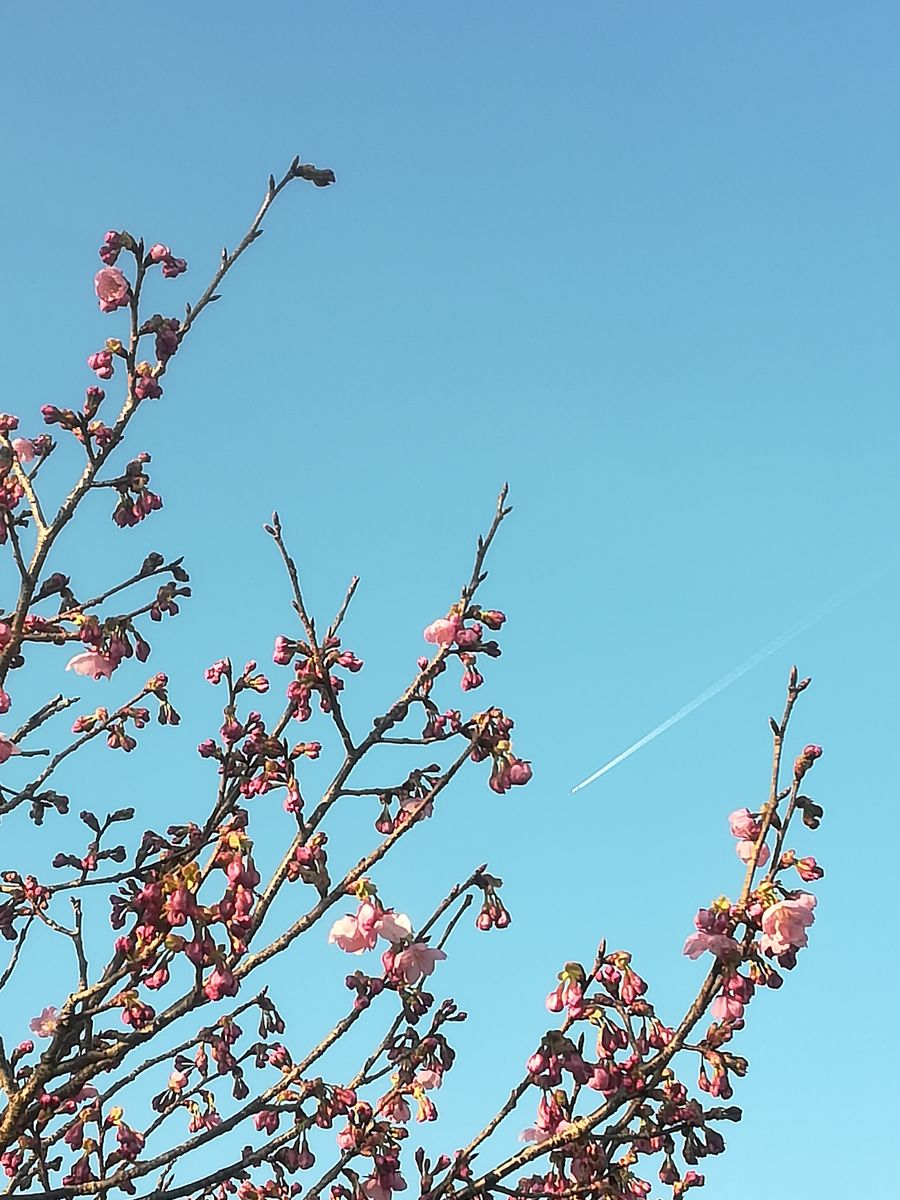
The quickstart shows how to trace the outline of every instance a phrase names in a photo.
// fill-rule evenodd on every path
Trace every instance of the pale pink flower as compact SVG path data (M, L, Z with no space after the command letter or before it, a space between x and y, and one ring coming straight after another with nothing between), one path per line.
M158 263L171 256L171 252L169 248L163 244L159 243L152 245L147 255L153 263Z
M375 947L378 936L393 943L400 942L411 935L411 924L406 914L396 914L393 909L386 910L378 909L370 900L364 900L360 904L356 914L338 919L331 928L328 940L347 953L360 954Z
M744 1013L744 1004L736 997L720 993L713 1002L711 1009L711 1016L716 1020L722 1021L726 1020L731 1021L742 1020Z
M406 914L400 914L391 909L380 911L375 922L375 929L379 936L394 944L398 943L411 936L412 930L410 919Z
M128 303L130 296L129 282L118 267L107 266L98 271L95 277L95 289L101 310L105 312L112 312Z
M40 1037L47 1038L52 1037L57 1027L58 1011L54 1006L48 1006L42 1010L40 1014L31 1020L29 1027L33 1033Z
M762 922L762 935L760 943L762 950L778 956L788 953L792 949L805 948L808 943L807 929L814 921L814 910L817 902L816 897L809 893L799 892L793 898L778 902L764 911Z
M4 763L12 756L20 753L19 747L4 735L0 733L0 764Z
M348 953L359 954L366 950L374 949L377 939L376 923L380 913L370 901L362 901L355 915L349 914L335 922L329 934L329 941Z
M12 441L12 446L20 463L28 463L32 462L35 456L35 449L34 444L30 439L24 438L17 438Z
M545 1093L540 1100L534 1126L523 1131L520 1135L520 1140L526 1142L541 1142L558 1132L562 1132L570 1128L571 1123L566 1119L563 1111L557 1100L554 1093Z
M403 976L408 984L413 984L432 973L437 962L446 960L446 953L439 949L434 949L421 942L417 942L407 947L398 954L394 961L394 968L397 973Z
M708 951L719 958L725 958L738 953L739 949L737 942L731 937L724 934L714 934L698 931L688 937L684 945L683 954L693 959L697 959L703 953Z
M426 1090L436 1089L441 1087L442 1083L442 1072L429 1068L422 1068L414 1075L414 1083Z
M439 618L426 627L423 636L426 641L440 646L452 644L461 623L460 618L455 615L449 618Z
M66 670L73 670L77 675L89 676L96 680L102 677L109 679L119 663L110 657L93 651L88 651L75 656L67 664Z
M738 856L744 864L748 864L753 856L756 844L755 840L739 840L735 846L736 852ZM764 866L770 857L770 851L767 845L763 842L757 863L758 866Z
M404 1123L410 1120L411 1114L410 1106L403 1095L392 1091L378 1102L377 1110L380 1115L395 1123Z
M743 840L756 841L761 828L758 819L746 808L742 808L731 813L728 818L730 830L734 837Z

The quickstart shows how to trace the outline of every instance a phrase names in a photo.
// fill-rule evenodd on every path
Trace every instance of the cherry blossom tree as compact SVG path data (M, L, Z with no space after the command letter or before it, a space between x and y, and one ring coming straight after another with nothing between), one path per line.
M282 562L297 624L275 638L272 675L223 657L205 670L222 697L222 726L198 746L209 767L209 799L195 821L146 832L135 809L105 802L101 762L93 776L93 808L81 809L55 787L70 757L97 739L130 755L153 714L163 727L180 722L165 673L153 673L136 693L109 706L53 694L0 741L0 764L22 782L0 784L3 831L16 830L17 863L0 862L0 931L10 954L0 969L0 991L28 970L36 934L59 941L60 995L25 1015L4 1004L0 1044L0 1166L7 1196L283 1197L329 1193L333 1200L385 1200L410 1187L429 1200L472 1200L494 1196L636 1198L661 1187L676 1198L704 1182L697 1165L724 1150L723 1124L739 1119L732 1086L748 1067L733 1047L758 989L777 989L807 943L816 901L806 886L823 875L815 859L790 848L793 824L816 829L823 810L800 790L822 750L809 744L784 768L790 714L809 682L791 671L783 716L773 721L771 789L756 808L728 816L740 863L722 869L731 892L700 906L683 950L704 967L694 1000L680 1016L659 1008L628 951L601 944L585 963L565 962L545 1002L552 1023L537 1045L523 1046L520 1078L485 1082L497 1092L497 1112L465 1142L429 1159L416 1141L416 1123L437 1120L436 1095L454 1064L453 1027L467 1016L440 992L441 966L462 916L471 913L478 930L500 936L510 921L498 877L479 864L441 896L425 919L407 916L399 886L376 870L401 838L415 838L460 772L472 770L497 794L529 783L533 768L512 741L513 722L499 707L469 702L498 656L505 614L482 600L488 554L509 510L505 486L458 596L424 629L425 646L407 686L361 729L352 728L341 699L364 664L341 638L357 578L326 625L309 611L278 515L265 527ZM114 694L122 662L148 660L152 625L176 616L191 588L183 560L154 553L112 585L98 562L95 595L80 599L63 569L72 520L93 522L108 490L117 527L135 526L161 508L144 452L114 466L143 409L161 400L171 366L239 258L259 238L268 209L295 179L326 189L335 175L295 159L279 182L273 178L245 236L182 317L145 315L146 293L162 295L188 265L165 245L110 230L101 244L95 296L119 332L86 358L95 377L80 408L43 407L43 433L32 414L0 416L0 539L19 595L0 621L0 714L16 712L18 694L51 693L63 659L86 693ZM335 971L346 974L347 1003L321 1040L288 1040L270 972L306 936L331 944ZM375 823L370 849L355 863L332 861L328 828L342 804L371 804ZM336 1073L332 1049L361 1021L374 1031L354 1072ZM49 505L41 472L52 454L75 464L73 484L58 507ZM62 842L49 878L39 878L30 860L35 837ZM271 872L257 868L259 841L274 838L285 850ZM328 786L313 790L308 765L320 756L330 762ZM275 901L293 890L289 919Z

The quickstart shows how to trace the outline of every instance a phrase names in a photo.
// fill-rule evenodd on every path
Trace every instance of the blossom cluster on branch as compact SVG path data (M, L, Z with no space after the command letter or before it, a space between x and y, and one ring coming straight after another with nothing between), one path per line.
M297 626L275 638L271 674L223 656L204 671L221 700L221 723L197 747L210 772L210 801L183 824L131 835L134 807L84 808L73 826L68 796L55 788L69 758L96 738L130 755L153 715L163 727L179 724L167 674L155 671L134 695L59 718L81 700L57 693L0 740L0 765L21 782L0 782L0 818L52 828L65 843L52 860L52 877L39 877L22 838L19 864L0 863L0 936L10 950L0 989L8 987L46 937L58 938L71 977L26 1017L4 1005L0 1044L0 1192L43 1198L128 1195L254 1200L329 1193L331 1200L386 1200L411 1187L425 1200L592 1196L625 1200L651 1195L653 1177L675 1198L705 1182L697 1166L726 1147L720 1126L741 1116L729 1102L748 1062L733 1047L757 991L778 989L807 944L821 867L787 844L795 816L815 830L823 810L800 790L822 749L803 746L785 783L782 762L792 709L810 681L792 670L783 717L773 721L772 788L755 809L741 808L727 817L744 875L733 892L699 908L683 952L708 967L693 1002L676 1020L659 1008L629 951L601 944L589 965L566 961L545 1002L554 1021L534 1048L523 1047L523 1074L483 1128L433 1160L408 1146L414 1124L438 1119L436 1095L454 1064L453 1027L467 1016L438 989L450 939L469 908L480 931L502 930L511 923L500 880L482 864L448 887L425 920L417 920L383 898L375 870L401 838L417 835L458 774L472 764L499 797L532 780L532 763L513 746L513 720L495 704L466 708L500 652L505 613L480 602L488 551L509 510L505 486L458 597L423 629L431 654L417 658L408 686L359 731L344 713L344 696L365 664L341 636L357 578L323 633L308 609L277 513L266 527L285 568ZM72 518L94 520L94 494L113 490L112 521L125 530L161 509L143 451L118 468L112 462L144 403L163 399L162 379L238 258L262 233L262 221L281 192L297 178L327 188L334 174L295 159L279 182L271 176L261 208L235 250L225 250L211 283L183 316L144 315L144 296L154 277L177 280L188 268L164 243L146 244L125 230L105 233L94 285L100 312L127 320L127 329L87 355L87 366L103 384L121 387L117 404L93 381L80 407L43 406L44 433L13 415L0 415L0 539L19 584L15 602L0 612L0 714L16 713L17 681L32 663L48 676L64 665L90 689L114 691L125 660L149 661L151 625L176 616L191 587L181 558L152 553L117 583L96 582L87 598L63 569ZM264 969L306 935L320 938L359 965L346 976L347 1002L324 1037L290 1038ZM338 807L370 803L374 836L364 857L350 864L332 861L327 830ZM336 1074L328 1054L359 1021L378 1022L369 1051L350 1076ZM65 445L81 459L74 484L54 512L44 496L45 464ZM372 781L372 750L400 746L405 766ZM274 867L262 870L260 848L270 848L275 816L283 851ZM88 918L98 894L108 899L107 934ZM332 765L328 786L315 788L309 764L320 759ZM299 895L288 921L275 900L290 888ZM486 1143L507 1153L485 1168ZM454 701L436 697L455 682Z

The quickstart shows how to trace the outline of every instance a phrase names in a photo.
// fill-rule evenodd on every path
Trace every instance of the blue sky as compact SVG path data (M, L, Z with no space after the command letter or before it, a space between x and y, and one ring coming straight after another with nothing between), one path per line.
M259 526L278 506L313 603L325 620L354 571L363 577L346 638L368 666L356 683L359 711L396 691L421 648L420 627L446 610L504 479L516 510L498 545L484 597L511 617L485 693L517 718L516 745L536 766L531 787L497 799L475 772L383 886L398 905L423 912L438 887L485 858L504 876L515 923L503 938L460 937L445 978L474 1018L461 1037L467 1056L444 1095L446 1142L458 1143L484 1109L483 1079L513 1081L542 1024L542 997L566 958L589 958L600 935L633 950L661 1012L674 1017L700 973L678 953L697 905L740 885L725 814L761 802L769 769L768 713L778 711L792 660L815 681L796 718L795 741L824 744L813 793L827 810L823 830L797 844L827 866L811 948L781 993L756 1000L739 1047L752 1065L735 1098L747 1111L724 1159L709 1166L710 1194L750 1198L764 1170L769 1197L842 1196L859 1152L840 1096L866 1097L866 1182L876 1189L888 1165L889 1064L867 992L889 996L898 979L881 927L892 901L896 639L898 200L896 51L900 18L896 5L510 4L201 3L143 17L95 1L10 8L4 19L0 287L8 409L75 403L88 382L83 358L114 330L96 311L90 284L103 231L124 226L188 258L190 273L158 294L174 311L203 288L221 247L240 237L266 182L296 154L337 171L337 188L288 192L168 378L165 398L140 419L166 509L137 531L81 530L58 564L85 584L152 549L186 553L197 591L184 616L159 633L153 663L170 672L186 726L147 741L153 775L117 761L114 775L164 821L193 812L210 780L190 748L219 722L200 670L220 654L264 659L291 616L277 561ZM731 688L575 799L569 788L779 632L882 564L886 574ZM98 779L85 764L67 782L90 790Z

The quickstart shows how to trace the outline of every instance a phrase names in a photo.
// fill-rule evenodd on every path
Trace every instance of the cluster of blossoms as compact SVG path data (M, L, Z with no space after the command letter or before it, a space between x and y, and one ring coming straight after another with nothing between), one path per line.
M497 879L480 866L416 930L406 914L383 904L365 873L424 817L466 761L490 763L489 787L499 796L531 780L531 763L513 752L511 718L494 706L466 718L457 708L439 709L433 695L438 680L457 659L463 693L484 686L484 658L497 658L504 613L475 604L488 546L506 513L504 488L490 533L479 541L473 574L459 601L423 631L433 650L405 692L356 740L341 709L341 691L363 664L336 636L357 581L323 641L318 642L275 518L272 533L289 569L304 637L277 637L273 662L293 669L285 711L271 722L243 705L269 693L269 678L250 660L239 674L227 657L210 664L205 678L226 693L218 735L200 743L199 754L218 765L216 794L204 818L143 835L130 850L110 835L135 810L79 814L90 834L75 852L57 852L52 867L69 875L50 886L11 870L0 874L0 935L17 961L31 927L50 930L73 942L80 982L30 1019L30 1035L8 1052L0 1042L1 1168L16 1193L61 1185L79 1193L138 1192L138 1181L240 1125L259 1134L234 1163L177 1192L196 1190L211 1200L286 1200L302 1190L287 1177L314 1167L323 1131L334 1130L338 1155L307 1195L331 1186L331 1200L388 1200L407 1187L410 1124L437 1120L436 1096L456 1058L446 1027L465 1018L452 1001L431 994L449 936L479 891L478 930L503 929L511 923ZM717 1124L740 1119L740 1109L724 1105L748 1065L730 1046L758 988L777 988L807 942L817 900L810 892L789 886L795 870L804 884L823 876L817 861L783 846L794 813L814 830L823 810L798 789L822 750L810 743L793 763L793 785L758 810L738 809L728 820L748 876L737 900L720 897L698 912L683 953L712 956L709 973L686 1017L670 1025L659 1016L628 952L600 947L592 969L567 961L544 1002L560 1026L547 1030L525 1064L525 1079L467 1149L431 1160L416 1152L422 1200L485 1200L497 1190L541 1200L588 1195L635 1200L650 1195L649 1161L675 1200L705 1182L695 1167L726 1148ZM81 644L67 668L84 679L108 680L126 659L146 662L151 649L134 622L177 614L188 576L153 554L136 575L80 605L67 575L31 576L19 540L36 530L47 553L72 513L46 523L34 493L34 477L55 444L50 436L12 438L18 418L0 416L0 542L11 541L22 580L19 608L0 624L0 713L8 712L7 673L24 665L24 644ZM102 312L130 311L129 344L112 337L87 362L102 382L124 368L127 392L119 415L103 420L104 389L89 387L81 411L45 405L43 419L80 443L86 460L72 504L99 486L116 489L115 524L134 527L163 503L150 487L146 453L133 457L118 478L98 478L139 404L162 395L160 380L196 316L140 318L141 288L153 266L172 279L187 267L161 242L146 249L127 232L108 231L94 288ZM348 1009L316 1046L297 1057L281 1039L286 1027L265 990L247 999L246 978L322 919L333 920L327 941L359 962L379 965L347 974ZM36 824L49 808L67 812L68 799L40 786L72 750L101 735L111 748L132 752L155 704L160 724L178 724L165 675L156 674L125 704L81 713L71 726L73 741L25 789L0 788L0 816L28 798ZM319 1073L321 1059L379 997L397 1013L381 1043L349 1082L327 1082ZM336 845L322 827L333 806L352 796L372 797L379 806L376 847L332 881ZM455 738L460 750L452 766L405 764L390 787L351 786L368 751L394 742L428 755ZM471 1171L473 1153L522 1100L537 1093L533 1122L520 1135L526 1147L478 1180ZM311 721L315 700L340 747L340 766L314 806L303 801L324 743L286 741L290 720ZM84 948L82 899L102 894L97 884L111 888L113 947L107 966L92 974ZM260 216L198 303L205 308L231 262L260 234L259 219L290 177L324 187L335 177L296 160L280 185L271 180ZM168 1075L145 1123L112 1101L121 1088L164 1063ZM250 823L283 818L260 800L275 791L292 827L271 869ZM99 615L109 597L164 570L169 575L152 600L123 615ZM11 736L0 734L0 766L23 754L19 743L70 703L59 696ZM146 1156L151 1136L179 1112L186 1138L158 1159ZM300 882L315 892L278 932L284 885ZM215 1019L160 1054L159 1040L176 1021L180 1038L196 1011L214 1012ZM697 1056L697 1098L676 1073L674 1056ZM387 736L420 705L426 717L422 736ZM259 1010L259 1039L247 1046L238 1017ZM543 1155L547 1170L502 1184ZM71 896L74 928L64 926L56 911ZM57 614L42 617L30 609L55 596ZM143 338L154 339L154 361L138 360ZM123 252L135 259L131 280L117 265ZM332 919L344 896L355 900L353 911ZM791 674L791 704L804 687ZM166 1193L174 1180L164 1173L156 1189ZM103 1074L102 1094L87 1081Z
M693 1169L681 1174L674 1160L677 1139L685 1163L696 1164L701 1158L721 1152L725 1144L708 1122L724 1114L706 1112L669 1070L656 1069L674 1039L674 1031L660 1020L647 997L647 984L632 967L630 954L621 950L608 954L602 946L590 973L580 963L567 963L545 1003L549 1011L566 1014L561 1029L548 1031L526 1063L527 1078L540 1093L534 1124L520 1134L524 1143L538 1145L562 1133L571 1135L564 1145L550 1154L551 1167L546 1173L519 1181L521 1193L566 1194L578 1185L591 1185L617 1200L630 1200L648 1195L652 1185L633 1170L640 1158L664 1153L659 1179L675 1188L675 1195L704 1181ZM624 1097L641 1113L639 1130L621 1137L628 1150L617 1158L604 1131L580 1126L574 1103L583 1087L609 1098ZM587 1055L585 1035L576 1038L568 1032L580 1021L591 1028L595 1036L595 1055ZM723 1119L738 1119L737 1109Z
M106 396L105 391L97 386L89 386L85 392L85 399L80 412L70 409L48 404L41 407L41 412L46 424L59 426L63 431L71 433L73 437L95 455L105 451L112 443L114 435L113 430L97 415ZM108 374L101 374L101 378L108 378L112 373L111 365Z
M502 653L496 640L484 640L484 627L497 632L507 620L505 614L498 610L483 609L474 604L453 606L447 616L434 621L424 629L424 639L438 648L435 659L419 658L420 681L415 696L424 705L427 715L423 738L441 740L461 733L466 736L477 734L471 757L476 762L491 760L492 766L489 785L498 795L529 782L533 775L531 763L514 755L510 739L513 723L500 709L494 708L474 716L471 722L464 724L458 711L449 709L442 714L429 698L435 679L446 670L448 657L456 656L464 667L460 683L463 692L480 687L485 680L476 665L478 654L497 657Z
M435 673L444 669L447 654L457 656L464 669L460 681L461 690L467 691L480 687L484 682L484 677L477 668L477 656L481 654L497 658L501 653L498 643L493 640L483 641L484 626L493 631L499 631L506 619L505 614L496 610L485 610L472 606L460 612L457 605L446 617L435 620L424 631L424 640L435 645L443 652Z
M408 916L380 906L369 883L362 880L355 888L359 901L357 912L339 919L332 926L328 940L347 953L360 954L375 948L379 938L388 942L389 946L382 955L382 962L387 980L397 986L411 986L431 975L437 962L447 959L444 951L428 946L426 942L415 939Z
M174 256L168 247L160 243L153 244L142 259L142 248L128 232L107 231L98 253L105 265L95 276L94 284L99 306L102 312L109 313L131 304L133 297L131 285L125 275L115 264L123 250L132 253L143 270L159 264L164 278L174 278L187 270L187 261Z
M307 642L280 635L275 640L273 658L274 664L286 666L293 663L295 678L287 687L286 695L292 706L292 717L301 723L311 718L311 702L314 694L318 695L320 708L323 713L330 713L334 708L338 694L344 689L344 679L333 672L339 668L354 673L360 671L364 664L352 651L341 648L340 638L333 636L326 638L322 646L314 650Z
M149 476L144 467L150 460L150 455L144 452L135 459L128 463L122 476L116 483L120 498L113 513L113 520L120 527L130 527L138 524L152 512L160 510L163 506L162 497L149 489Z
M56 594L64 601L56 618L26 611L17 629L16 648L26 641L57 643L80 639L88 648L70 660L69 670L94 679L109 678L123 660L133 655L145 662L150 646L134 627L133 617L148 610L152 621L178 612L177 596L188 595L187 575L176 563L172 582L160 587L155 601L131 614L104 620L86 613L71 593L68 577L56 571L40 583L34 579L28 586L29 607ZM72 434L87 452L88 468L78 487L114 487L120 496L112 516L119 527L132 526L163 506L161 497L150 489L146 466L150 456L142 453L129 463L120 478L101 482L93 478L121 436L123 416L115 428L98 416L106 395L102 387L87 387L81 411L47 404L41 410L45 423ZM49 435L10 438L19 425L18 416L2 414L0 418L0 545L16 537L38 518L32 486L37 471L57 445ZM132 356L119 339L109 339L104 350L90 356L89 364L103 380L112 377L116 357L132 366L132 393L135 401L160 395L158 368L143 362L132 363ZM130 301L131 290L118 268L108 264L96 277L97 293L104 311L112 311ZM155 333L161 366L177 348L179 321L155 316L142 333ZM144 266L162 262L164 274L179 274L184 268L183 261L172 258L165 247L154 247ZM122 249L138 250L130 235L108 235L100 256L112 262ZM11 624L3 623L9 634L0 646L4 674L25 664L24 656L10 648ZM164 560L152 554L131 583L156 572ZM52 526L54 537L69 517L64 505ZM0 687L0 712L8 711L11 701L5 687ZM21 571L26 569L17 540L15 548ZM130 750L128 737L110 743ZM27 501L26 516L17 514Z
M493 708L474 719L479 728L479 734L471 756L473 761L479 762L491 759L492 768L489 783L490 789L502 795L512 787L526 785L532 779L532 768L530 763L513 755L510 737L514 722L499 709Z
M194 860L167 869L165 857L146 884L129 888L113 899L113 928L123 928L130 913L135 918L131 930L116 940L115 949L129 967L132 983L117 997L124 1023L136 1029L146 1028L155 1018L155 1010L138 995L139 987L155 991L169 983L173 964L180 954L199 972L206 972L201 991L209 1002L238 994L238 981L233 968L246 952L260 877L253 861L251 839L246 835L247 814L239 809L220 827L209 873L205 877ZM224 891L214 903L202 902L199 891L204 883L211 887L215 871L224 874ZM215 926L222 926L228 944L215 941ZM196 828L188 834L189 841L202 836ZM189 934L180 932L189 926Z
M221 744L209 737L197 747L201 757L218 761L221 773L237 783L241 795L246 798L264 795L275 789L284 789L283 808L300 817L303 803L296 767L301 760L317 760L321 750L320 742L300 742L290 748L284 738L271 733L259 711L250 711L244 719L238 717L236 698L242 691L264 694L269 690L269 679L257 670L257 663L251 660L236 677L230 659L219 659L208 668L204 674L208 682L218 686L224 679L230 695L223 711L224 720L220 730ZM320 842L298 847L294 867L299 869L301 862L309 866L315 858L324 867L324 854L317 854L317 847L325 843L323 834ZM309 857L308 865L302 855Z
M777 801L789 797L790 812L802 810L807 826L816 826L822 810L797 792L801 781L822 751L810 743L795 761L793 786L755 814L744 808L729 815L729 828L738 841L738 855L754 872L771 862L769 873L754 886L750 880L735 904L723 897L698 912L683 953L695 959L708 952L715 961L709 978L711 1023L705 1035L688 1046L684 1027L677 1032L659 1020L647 998L647 985L632 969L628 953L600 951L591 973L575 962L565 966L547 1000L548 1011L565 1014L562 1028L548 1031L526 1064L530 1082L541 1091L534 1123L521 1136L529 1145L567 1134L563 1146L550 1151L551 1170L518 1182L520 1194L565 1195L588 1183L617 1200L636 1200L651 1193L651 1182L636 1170L642 1156L663 1155L657 1178L679 1197L705 1180L694 1168L705 1156L722 1153L726 1143L714 1123L741 1119L739 1108L705 1108L673 1073L672 1060L677 1052L694 1053L699 1058L698 1091L716 1101L728 1101L733 1095L732 1078L746 1074L747 1061L731 1052L729 1044L744 1024L746 1009L758 987L779 988L783 981L781 970L794 967L798 951L807 945L817 899L807 891L790 889L782 881L784 872L795 868L804 882L821 877L822 871L812 858L799 859L793 851L781 851L787 821L773 819ZM574 1103L583 1087L611 1098L633 1098L639 1127L611 1144L601 1131L580 1124ZM580 1021L596 1028L596 1059L586 1057L584 1036L577 1038L571 1028ZM768 833L778 830L776 863L764 842ZM617 1158L613 1153L616 1144L627 1147ZM800 691L792 674L792 696ZM676 1163L676 1150L685 1166Z
M0 545L5 545L10 535L10 528L24 521L15 514L26 495L26 489L22 477L25 467L37 461L32 475L53 449L52 440L44 434L31 438L19 437L9 438L19 428L19 418L14 415L0 413Z

